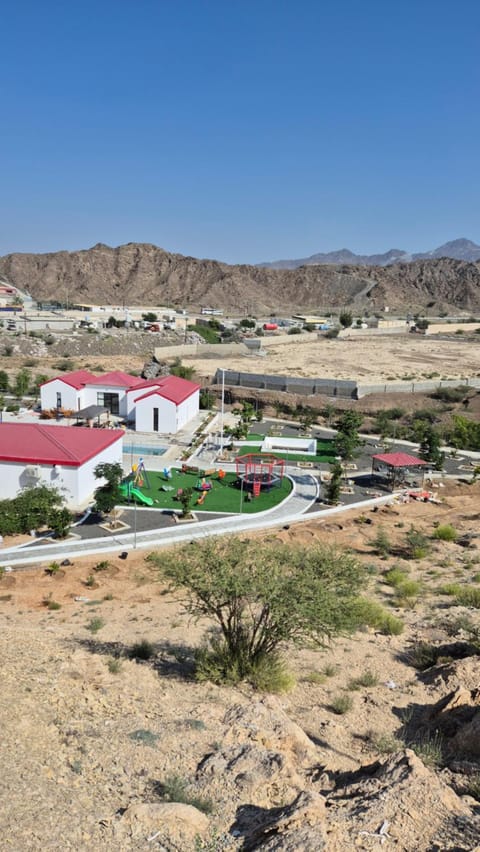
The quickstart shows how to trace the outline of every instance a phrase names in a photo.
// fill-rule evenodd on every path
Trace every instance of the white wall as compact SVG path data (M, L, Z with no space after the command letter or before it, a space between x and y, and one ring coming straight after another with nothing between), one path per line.
M97 405L97 394L102 393L117 394L119 401L119 416L126 417L128 412L127 399L127 392L125 388L114 386L96 384L94 385L87 385L85 388L85 406L93 405Z
M180 405L177 410L177 430L181 429L192 419L198 415L199 411L199 390L197 390Z
M175 434L177 430L177 415L176 417L177 406L173 403L155 394L153 394L137 402L134 409L135 413L135 429L139 432L153 432L153 408L159 408L159 426L158 431L161 433L168 433Z
M40 388L40 395L41 407L43 410L48 409L57 409L57 392L61 393L61 404L62 408L71 409L76 411L85 406L84 397L84 389L77 390L77 389L57 378L48 383Z
M96 488L103 484L102 480L95 479L93 472L97 465L103 463L122 463L122 453L123 435L116 442L80 467L43 465L27 465L23 463L0 461L0 499L10 499L15 497L22 488L40 484L56 488L65 498L67 507L74 510L79 508L90 500ZM38 470L40 481L36 483L28 480L24 470L29 467L34 467Z

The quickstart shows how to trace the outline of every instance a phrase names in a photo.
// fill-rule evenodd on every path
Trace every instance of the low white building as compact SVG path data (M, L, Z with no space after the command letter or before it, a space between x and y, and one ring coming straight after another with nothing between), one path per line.
M175 434L198 414L200 385L177 376L167 376L147 381L119 371L94 376L87 371L80 370L49 380L40 387L41 409L48 410L68 409L76 412L91 406L102 406L114 415L125 418L134 423L137 431Z
M152 380L136 387L128 393L129 406L134 414L137 431L166 433L175 434L199 413L199 400L200 386L188 380L174 376L167 376L157 380Z
M91 499L96 488L103 484L102 480L95 479L94 470L99 463L122 463L123 431L25 423L0 423L0 499L13 499L23 488L44 485L56 488L65 497L66 505L71 509L81 508Z

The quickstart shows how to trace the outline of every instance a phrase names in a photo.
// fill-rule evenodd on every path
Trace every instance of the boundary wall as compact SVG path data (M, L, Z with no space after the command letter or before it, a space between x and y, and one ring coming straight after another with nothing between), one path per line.
M440 387L445 388L453 388L462 385L480 389L480 378L461 378L453 380L449 380L414 382L410 381L400 382L389 382L372 384L360 383L355 380L340 380L321 378L302 378L287 376L241 372L225 370L225 385L290 393L307 396L320 395L352 399L359 399L369 394L378 393L413 393L430 392ZM213 383L219 386L222 382L222 370L217 368Z

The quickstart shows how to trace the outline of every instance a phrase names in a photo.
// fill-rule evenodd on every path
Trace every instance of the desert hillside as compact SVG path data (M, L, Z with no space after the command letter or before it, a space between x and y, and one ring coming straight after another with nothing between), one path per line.
M473 312L480 310L480 263L449 259L424 260L381 267L338 265L313 265L292 269L277 270L244 265L228 265L214 260L200 259L169 253L151 244L131 243L115 248L100 244L88 250L39 254L11 254L0 258L0 275L21 289L29 291L34 298L55 298L70 301L115 304L161 304L194 308L213 305L234 313L264 314L299 309L321 311L351 305L360 310L381 310L384 306L413 312L427 308L431 311L458 310Z
M445 485L442 505L415 503L346 514L322 523L314 521L278 531L277 540L308 545L318 539L346 547L369 566L369 594L404 623L404 632L393 636L371 629L335 641L323 649L287 650L287 660L298 680L293 691L276 697L253 691L249 685L220 686L192 679L192 649L201 642L209 623L188 620L177 597L167 593L153 565L145 562L145 552L131 553L125 562L112 555L108 563L82 558L49 576L42 566L0 578L0 635L2 660L0 780L5 804L0 815L0 849L153 850L188 852L231 850L338 852L395 848L401 852L473 852L480 836L479 650L468 637L479 629L478 610L456 598L452 586L479 590L477 538L479 485ZM401 550L410 524L429 538L428 554L406 560ZM434 523L455 525L457 541L433 540ZM391 554L381 559L374 543L380 531L390 540ZM408 572L408 595L390 580L392 570Z

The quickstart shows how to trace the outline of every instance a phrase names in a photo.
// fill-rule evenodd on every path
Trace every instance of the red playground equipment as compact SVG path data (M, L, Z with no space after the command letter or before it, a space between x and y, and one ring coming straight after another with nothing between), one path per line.
M254 497L259 496L262 490L269 492L272 487L280 487L282 482L285 470L285 460L269 454L248 454L235 458L237 480L237 484L253 494Z

